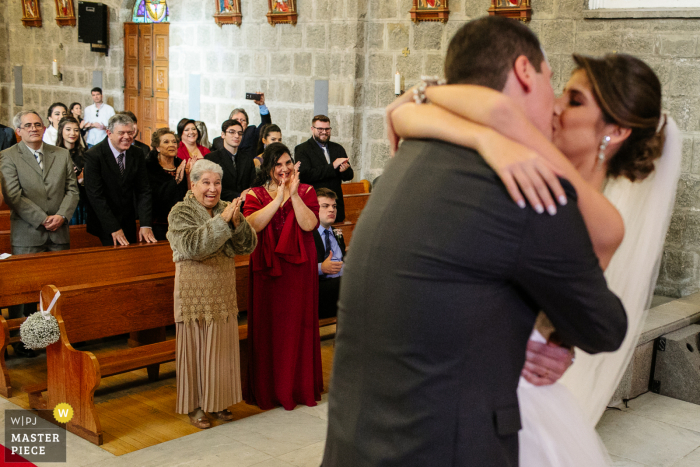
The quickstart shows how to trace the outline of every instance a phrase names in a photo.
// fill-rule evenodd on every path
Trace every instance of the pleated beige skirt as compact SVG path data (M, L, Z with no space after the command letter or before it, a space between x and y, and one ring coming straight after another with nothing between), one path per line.
M218 321L208 325L196 321L186 324L182 322L176 323L177 354L176 360L177 400L176 413L186 414L198 408L206 412L219 412L243 400L240 376L240 358L238 324L235 316L229 316L227 322Z

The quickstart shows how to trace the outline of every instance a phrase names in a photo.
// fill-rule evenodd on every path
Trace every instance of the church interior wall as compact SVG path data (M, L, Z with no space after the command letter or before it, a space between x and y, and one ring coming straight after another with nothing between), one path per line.
M491 0L450 0L451 14L448 23L412 23L409 16L412 0L297 0L298 25L269 25L266 18L267 2L260 0L240 0L244 24L217 26L213 20L214 1L170 0L170 127L189 112L189 74L201 74L200 119L206 122L212 139L233 107L246 107L253 123L258 123L257 106L243 98L246 92L264 91L274 122L281 126L286 144L293 146L308 138L313 107L314 79L329 79L329 107L334 139L346 148L359 178L375 179L381 173L390 153L385 136L384 107L394 99L394 72L401 72L406 90L424 75L442 75L442 62L451 36L467 21L485 14ZM560 93L572 69L572 52L596 55L614 51L634 54L648 62L661 78L665 105L683 132L683 171L656 292L675 297L700 291L700 58L700 19L583 19L586 0L532 0L533 16L530 26L542 40L554 72L553 87ZM108 102L118 109L123 108L123 21L129 21L134 0L110 0L110 56L91 52L88 45L77 42L77 28L56 26L53 2L42 2L43 28L25 28L21 22L21 7L18 1L0 0L0 119L6 125L17 110L35 108L43 115L53 101L88 103L93 69L104 71L103 89ZM12 65L23 65L24 107L13 104ZM59 81L50 74L51 59L58 58L64 81Z

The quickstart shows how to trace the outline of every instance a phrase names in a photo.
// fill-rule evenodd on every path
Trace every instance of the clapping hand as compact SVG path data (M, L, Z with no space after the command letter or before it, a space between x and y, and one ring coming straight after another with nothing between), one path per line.
M188 166L189 164L190 166L189 161L186 163L180 163L176 171L176 174L175 179L177 184L178 184L184 179L186 171L189 173Z
M290 196L294 196L298 194L298 188L300 183L299 174L299 169L301 162L297 162L294 166L291 174L289 180L289 188Z
M338 158L333 161L333 167L334 169L338 169L342 164L350 163L348 163L348 158Z
M350 166L349 162L346 161L339 166L339 170L341 173L345 171L350 168Z
M239 215L240 213L240 207L243 201L242 197L238 197L233 200L224 210L221 214L221 216L227 223L232 222L235 228L239 227L241 220Z

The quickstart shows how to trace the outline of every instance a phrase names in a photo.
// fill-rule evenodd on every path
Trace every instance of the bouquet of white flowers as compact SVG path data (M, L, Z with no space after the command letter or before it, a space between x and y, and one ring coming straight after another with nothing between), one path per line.
M25 346L30 349L38 349L47 347L49 345L58 341L60 337L60 331L58 323L56 319L50 312L61 293L59 291L52 301L47 311L43 311L43 301L40 294L40 311L29 316L20 327L20 334L21 340Z

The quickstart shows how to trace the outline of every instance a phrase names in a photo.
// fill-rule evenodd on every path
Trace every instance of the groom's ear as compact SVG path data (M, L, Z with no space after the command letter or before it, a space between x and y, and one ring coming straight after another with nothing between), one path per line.
M531 92L533 88L534 74L536 71L529 60L525 55L521 55L516 58L513 67L513 73L523 92L527 94Z

